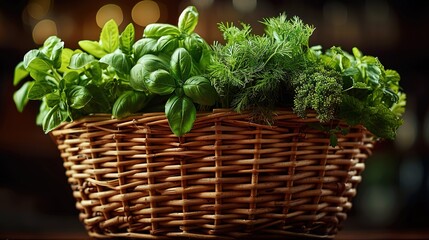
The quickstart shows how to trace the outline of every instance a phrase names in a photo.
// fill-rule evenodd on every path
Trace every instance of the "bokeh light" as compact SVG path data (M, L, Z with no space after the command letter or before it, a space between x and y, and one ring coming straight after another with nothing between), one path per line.
M112 19L119 25L122 23L123 19L123 14L122 9L118 5L112 4L108 4L103 6L97 11L96 18L97 25L101 28L103 27L106 22Z
M26 10L29 16L34 19L39 20L45 18L49 11L50 5L51 5L51 1L49 0L32 0L34 1L30 1L26 7Z
M33 37L33 41L37 44L43 44L43 43L48 37L53 35L57 35L57 28L56 23L52 20L48 19L45 19L40 21L34 26L32 34Z
M132 18L135 23L141 26L146 26L151 23L157 22L160 18L160 9L157 3L151 0L146 0L139 2L133 7L132 12Z

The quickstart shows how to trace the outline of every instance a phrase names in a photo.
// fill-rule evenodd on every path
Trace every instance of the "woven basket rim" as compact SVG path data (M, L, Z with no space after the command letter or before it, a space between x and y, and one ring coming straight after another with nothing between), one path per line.
M136 113L123 118L115 118L112 114L108 113L95 113L81 117L70 122L64 122L57 126L53 131L71 128L82 123L102 121L107 121L113 124L126 124L141 118L152 117L162 117L166 119L165 112L156 111L154 112L140 113ZM361 128L365 131L372 135L368 129L364 126L362 124L352 125L347 124L344 120L340 119L333 119L326 123L321 122L317 117L317 113L313 110L309 109L305 118L300 117L294 112L292 108L276 108L273 112L274 117L279 114L286 113L290 114L297 122L306 123L312 123L326 125L349 127L357 127ZM270 125L266 123L259 123L251 120L251 115L250 111L242 112L237 112L230 108L215 108L210 111L198 111L197 113L196 122L201 120L202 117L208 117L206 116L216 117L216 114L221 114L222 116L229 115L243 115L249 117L249 124L256 126L263 127L271 127L276 125L274 124Z

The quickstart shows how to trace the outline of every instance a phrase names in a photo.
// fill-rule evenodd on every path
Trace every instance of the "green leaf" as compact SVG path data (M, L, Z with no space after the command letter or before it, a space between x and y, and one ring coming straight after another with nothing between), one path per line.
M53 55L52 54L54 50L58 44L62 43L61 39L56 36L50 36L45 40L43 45L41 49L39 50L42 52L47 56L49 57ZM60 45L64 46L64 44L62 44Z
M145 37L152 38L158 38L167 35L179 36L180 34L180 30L175 26L170 24L160 23L154 23L150 24L145 27L143 36Z
M78 72L74 71L71 71L64 74L64 78L63 76L65 82L67 83L65 84L72 85L77 85L79 81L79 77L80 77Z
M137 64L131 69L130 76L130 86L134 89L140 91L147 91L147 88L145 84L146 80L146 78L148 78L150 74L150 72L146 70L143 64Z
M91 114L96 113L111 113L111 110L112 104L109 98L110 96L115 97L117 96L110 92L113 89L107 88L109 89L103 88L94 84L90 84L85 86L86 88L93 97L81 110L82 110L87 113Z
M381 74L381 70L378 66L374 64L369 64L366 70L369 81L373 84L377 86L378 84L379 86L379 82Z
M128 24L124 31L121 34L119 38L120 47L121 51L128 55L131 55L133 47L135 36L135 31L134 26L131 22L130 24Z
M62 51L61 58L61 67L57 70L60 72L64 73L70 70L68 67L70 63L71 58L74 53L74 51L70 49L66 48L65 47Z
M146 79L146 83L145 83L148 90L153 93L161 95L166 95L170 94L174 91L176 87L176 83L174 79L170 74L170 73L165 70L161 69L160 69L150 73L149 78Z
M54 129L64 121L66 120L68 116L67 112L60 109L58 104L48 111L44 117L42 125L44 132L47 133Z
M41 79L34 82L31 87L28 93L28 98L32 100L39 100L43 98L46 94L51 93L58 89L58 86L54 83L51 81L45 79Z
M146 70L150 72L160 69L168 70L169 68L169 66L167 62L162 58L155 55L149 54L147 54L143 56L138 60L137 64L142 64Z
M89 66L85 72L85 75L89 78L96 82L99 82L103 80L103 75L102 68L100 62L94 61L90 63Z
M54 107L54 106L59 104L61 99L60 100L60 95L59 97L58 93L51 93L47 94L44 98L44 101L48 107Z
M189 52L195 61L198 62L200 61L203 53L203 50L207 49L208 47L207 43L197 34L195 32L194 34L187 36L184 41L184 45L185 49Z
M132 68L132 63L130 57L123 53L119 51L116 51L116 52L108 54L103 57L99 60L100 62L105 63L111 66L118 72L122 74L126 74L126 75L130 74L131 66Z
M21 62L17 64L14 71L14 76L13 85L16 86L24 79L29 75L29 72L25 69L24 64L25 63Z
M145 93L136 91L126 91L116 100L113 106L112 113L112 115L116 118L121 118L126 117L141 110L141 109L145 107L148 102L149 98Z
M353 54L356 59L358 59L362 57L362 53L358 48L354 47L352 49Z
M86 66L92 62L97 60L93 56L83 52L80 52L73 54L70 60L69 68L72 69L76 70L84 68Z
M183 87L185 95L191 98L194 102L202 105L206 105L210 106L214 105L215 102L217 98L217 93L215 89L211 84L209 80L203 77L199 76L195 76L190 78L184 83Z
M55 68L55 69L59 69L61 68L62 60L62 53L64 46L64 42L58 42L53 48L50 59L52 61Z
M24 56L24 61L23 59L24 66L27 70L31 71L33 70L35 71L46 72L52 69L52 64L45 54L38 50L31 50L26 54Z
M383 96L382 100L386 105L386 106L390 107L399 100L399 96L393 91L390 89L383 89Z
M194 30L198 22L198 14L199 16L197 9L193 6L189 6L183 10L179 17L178 23L178 27L180 31L187 34L191 34Z
M380 137L380 138L393 140L396 136L396 132L398 128L403 122L388 108L384 104L380 104L373 107L369 107L365 110L368 112L367 117L364 122L364 126L366 126L368 130L376 136Z
M97 58L100 58L107 54L108 52L104 50L104 49L98 41L84 40L82 40L78 42L79 45L83 50Z
M76 85L71 87L67 91L67 97L70 107L74 108L75 109L80 109L86 106L88 103L93 97L89 91L84 86L80 86Z
M171 58L170 65L171 66L173 75L177 77L179 79L183 81L189 78L192 66L192 58L188 51L184 48L179 48L174 51L174 52Z
M152 54L156 52L156 50L157 40L153 38L143 38L139 40L133 45L134 57L137 60L141 58L143 56L147 54Z
M181 97L176 95L172 95L168 100L165 106L165 113L167 117L170 127L172 131L175 135L180 137L188 132L192 129L194 122L196 118L196 109L191 99L185 96Z
M100 44L101 46L106 52L111 53L118 49L119 45L119 33L118 26L115 21L112 19L105 23L105 24L102 29L100 37Z
M25 82L13 95L13 99L17 108L18 112L22 112L29 100L28 95L28 93L32 86L34 82L35 81L30 81L32 82Z
M170 35L165 35L167 36L163 36L158 39L155 46L156 47L156 51L157 53L161 53L172 54L177 47L178 49L179 43L179 41L177 37Z

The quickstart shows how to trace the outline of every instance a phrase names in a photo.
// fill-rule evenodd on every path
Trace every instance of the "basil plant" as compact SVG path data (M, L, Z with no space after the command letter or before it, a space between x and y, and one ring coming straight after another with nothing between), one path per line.
M46 133L52 130L64 122L69 122L84 116L97 113L111 113L114 118L123 118L141 112L164 110L172 131L176 136L181 136L190 131L196 118L197 109L214 105L218 97L217 92L206 77L206 68L210 61L211 49L204 39L194 32L198 19L198 13L195 7L189 6L180 15L177 26L169 24L159 23L150 24L144 30L143 36L135 42L135 27L130 23L121 33L116 22L110 19L103 27L98 41L84 40L78 42L81 49L73 50L65 47L63 41L56 36L49 37L40 48L29 51L15 68L14 85L21 85L13 97L18 110L22 111L29 100L41 100L40 110L36 120Z

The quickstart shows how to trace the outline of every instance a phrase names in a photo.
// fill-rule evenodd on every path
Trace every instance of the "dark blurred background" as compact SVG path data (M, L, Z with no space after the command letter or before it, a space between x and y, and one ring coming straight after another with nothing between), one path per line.
M17 232L84 232L83 227L78 221L74 203L56 147L48 136L34 123L39 104L31 102L23 113L18 113L12 100L12 95L15 90L12 84L14 67L30 49L36 48L50 35L57 35L64 40L68 48L78 48L77 41L83 39L98 40L100 28L108 19L114 18L122 29L130 22L134 22L137 30L137 36L141 36L144 26L153 22L166 22L175 24L178 15L184 7L192 4L198 7L200 16L197 32L210 43L221 38L216 23L243 21L252 24L255 32L261 32L259 20L284 12L289 16L297 15L305 22L317 27L311 40L312 45L320 44L325 48L338 45L349 52L354 45L368 55L378 56L386 68L396 69L402 76L401 84L408 96L408 103L404 125L400 128L397 140L378 144L374 155L369 159L352 211L344 225L344 229L409 229L414 230L429 229L429 143L429 111L428 107L429 65L429 1L401 0L364 0L360 1L320 0L309 1L295 0L186 0L180 1L124 0L76 0L72 1L46 0L15 1L0 1L0 181L0 233Z

